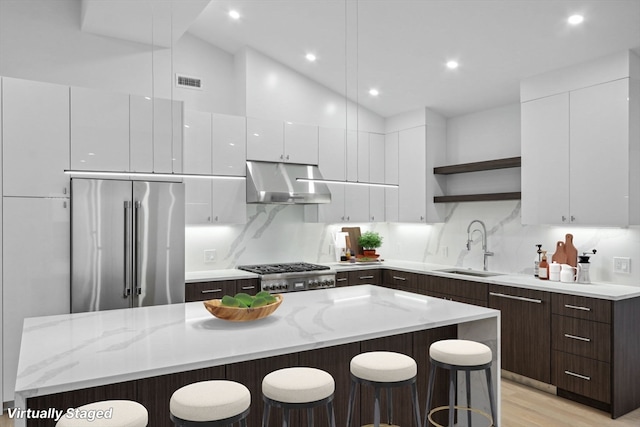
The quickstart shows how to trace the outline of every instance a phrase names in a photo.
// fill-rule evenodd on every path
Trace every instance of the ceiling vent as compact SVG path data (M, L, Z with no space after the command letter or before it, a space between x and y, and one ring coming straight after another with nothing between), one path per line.
M202 79L197 77L188 76L184 75L176 74L176 87L186 88L193 89L202 90Z

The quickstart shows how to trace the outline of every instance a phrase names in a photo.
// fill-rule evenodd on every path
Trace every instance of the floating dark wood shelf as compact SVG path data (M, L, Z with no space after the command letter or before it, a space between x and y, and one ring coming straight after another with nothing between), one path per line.
M520 167L521 165L521 157L513 157L511 158L507 158L469 163L435 167L434 170L434 174L445 175L490 170Z
M456 195L434 196L434 203L464 202L481 201L492 201L513 200L517 200L521 199L521 192L510 192L506 193L494 193L478 194L460 195Z

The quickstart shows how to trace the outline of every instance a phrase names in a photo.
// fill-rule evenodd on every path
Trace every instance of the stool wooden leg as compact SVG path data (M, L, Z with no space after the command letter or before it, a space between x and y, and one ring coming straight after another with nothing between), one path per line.
M421 425L421 418L419 408L419 403L416 383L415 382L411 385L413 400L413 404L415 415L415 425L416 427L420 427Z
M351 382L349 398L348 405L348 410L346 427L351 427L351 423L354 409L355 401L356 383L352 380Z
M449 396L449 427L454 427L455 400L457 384L457 373L455 369L451 369L450 372Z
M484 369L485 370L487 381L489 397L490 403L491 413L493 420L493 425L494 427L498 427L498 421L496 417L495 408L495 404L493 388L492 381L491 372L491 368Z
M427 398L425 412L425 416L424 427L429 427L428 415L430 411L431 407L432 392L434 385L436 370L435 364L431 364L428 383L427 394Z
M375 393L374 391L375 396L374 401L374 427L379 427L381 418L380 411L380 388L376 387L375 388Z
M471 409L471 405L470 398L471 400L470 383L470 371L466 369L465 373L466 373L465 377L466 387L466 393L467 407ZM471 426L471 410L468 410L467 413L468 422L468 426Z
M270 412L270 405L268 402L264 402L264 406L262 422L262 427L268 427L269 418Z

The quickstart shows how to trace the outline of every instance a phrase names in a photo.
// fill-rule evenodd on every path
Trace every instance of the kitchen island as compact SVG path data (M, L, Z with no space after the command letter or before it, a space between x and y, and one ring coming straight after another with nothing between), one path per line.
M127 390L115 394L119 396L134 396L154 386L147 380L187 372L203 372L218 367L213 376L242 379L249 362L281 358L300 364L318 359L312 356L314 351L330 350L319 360L340 356L340 349L347 348L353 353L370 348L363 344L353 347L357 343L370 343L395 337L409 337L415 355L428 355L428 341L421 342L423 332L454 329L457 337L477 340L491 346L494 357L493 371L498 403L500 392L498 377L500 370L500 315L498 311L375 286L358 286L285 294L283 303L275 313L268 318L246 323L231 323L212 317L200 303L192 303L43 317L26 319L24 323L17 378L15 408L22 409L42 407L31 403L53 402L57 404L74 401L64 398L76 391L115 385ZM479 387L474 390L474 405L488 410L481 381L473 381ZM261 397L252 390L252 413L260 412ZM338 383L348 382L348 356L339 362L347 367L347 378L335 378ZM15 427L27 426L26 418L15 418ZM343 403L336 396L336 407L346 406L346 398ZM40 424L29 419L29 425L53 425L53 422ZM418 373L426 378L427 371L423 367ZM168 409L168 400L157 403ZM60 399L46 400L49 395ZM421 389L422 398L427 391Z

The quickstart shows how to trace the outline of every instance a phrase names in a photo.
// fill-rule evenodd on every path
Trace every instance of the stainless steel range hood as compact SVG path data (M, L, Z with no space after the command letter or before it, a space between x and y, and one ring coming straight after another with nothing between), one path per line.
M247 197L247 203L284 204L318 204L331 202L331 194L326 184L322 183L306 182L297 181L297 178L323 179L318 167L314 165L252 161L246 161L247 181L246 185Z

